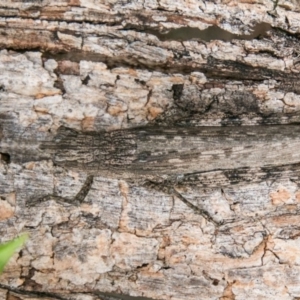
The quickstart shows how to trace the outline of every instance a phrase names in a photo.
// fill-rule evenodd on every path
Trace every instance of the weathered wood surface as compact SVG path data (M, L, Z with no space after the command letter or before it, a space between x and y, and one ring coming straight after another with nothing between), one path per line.
M25 249L15 256L1 278L0 295L3 299L109 299L108 294L130 295L157 299L296 299L300 297L299 238L300 205L298 136L300 111L299 68L299 6L298 2L280 1L275 12L271 1L128 1L40 1L0 1L0 153L0 238L5 241L26 230L32 235ZM180 141L174 138L161 142L154 138L144 139L139 162L130 160L127 166L142 165L145 171L128 172L128 167L120 166L95 171L85 162L79 166L66 161L64 153L50 147L61 126L72 128L80 137L114 135L125 132L131 135L139 131L136 127L155 128L161 132L190 132ZM208 140L215 141L228 155L223 158L219 152L198 169L197 163L186 164L186 169L177 161L169 162L156 172L149 159L154 148L162 147L164 151L189 151L193 142L197 152L208 146L207 141L200 146L201 132L209 132ZM86 196L77 206L56 199L74 199L91 173L95 177ZM238 158L244 145L248 156L257 151L257 156L247 159L231 159L235 152L226 152L228 148L235 147ZM227 127L223 125L254 125L258 127ZM168 153L164 158L178 159L175 153ZM222 141L221 135L230 135L232 140ZM247 137L243 133L248 130L256 133ZM197 176L182 176L196 171ZM233 132L240 132L238 140ZM144 184L149 178L151 185ZM209 126L224 126L213 129Z

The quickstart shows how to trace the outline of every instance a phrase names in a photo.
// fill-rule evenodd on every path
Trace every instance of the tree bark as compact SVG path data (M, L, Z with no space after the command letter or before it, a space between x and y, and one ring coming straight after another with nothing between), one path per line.
M30 233L30 239L22 250L14 256L1 276L0 299L74 299L78 300L115 299L285 299L300 299L300 247L299 128L300 114L299 61L299 6L297 2L279 1L275 10L273 1L186 1L148 0L122 1L114 0L2 1L0 5L0 241L4 242L25 231Z

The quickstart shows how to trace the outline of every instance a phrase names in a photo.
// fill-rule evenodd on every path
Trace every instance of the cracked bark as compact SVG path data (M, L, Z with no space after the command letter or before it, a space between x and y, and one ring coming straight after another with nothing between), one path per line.
M264 0L259 2L218 1L104 1L96 4L92 1L63 0L53 4L43 1L0 1L0 234L1 242L12 238L21 232L28 231L31 237L25 248L15 255L1 278L0 297L6 299L221 299L267 299L295 299L300 298L299 205L300 199L297 125L300 117L299 60L299 6L298 2ZM197 132L192 139L197 150L211 142L225 148L226 158L208 148L206 164L186 160L181 168L175 154L188 148L192 132ZM52 145L62 125L70 128L82 137L80 145L72 149L72 138L64 142L71 160L66 162L64 154ZM130 140L142 127L145 132L156 132L156 140L150 138L137 158L130 157ZM102 154L110 167L86 163ZM201 144L198 133L217 125L216 133L211 131ZM256 159L246 160L242 147L250 152L260 153ZM113 138L114 144L103 139L101 147L97 144L103 136ZM169 153L153 158L159 147ZM252 135L245 136L247 125L254 125ZM84 144L99 152L79 151ZM173 132L172 138L161 139L166 131ZM127 134L126 143L117 138ZM239 138L231 133L235 130L240 132ZM278 125L276 132L268 125ZM71 159L82 154L82 160ZM158 161L158 166L153 166L154 158ZM229 153L227 146L236 149Z

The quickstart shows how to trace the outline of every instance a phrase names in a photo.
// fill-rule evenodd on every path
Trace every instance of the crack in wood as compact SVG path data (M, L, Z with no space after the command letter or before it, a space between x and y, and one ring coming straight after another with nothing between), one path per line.
M198 39L209 42L213 40L217 40L230 41L234 39L245 40L252 40L264 34L272 28L270 24L264 22L256 24L251 30L251 33L242 35L234 34L215 25L209 27L201 31L199 28L188 27L174 28L170 30L166 33L161 33L160 31L151 29L144 28L143 31L144 32L152 34L158 37L162 41L174 40L177 41L186 41L196 39Z

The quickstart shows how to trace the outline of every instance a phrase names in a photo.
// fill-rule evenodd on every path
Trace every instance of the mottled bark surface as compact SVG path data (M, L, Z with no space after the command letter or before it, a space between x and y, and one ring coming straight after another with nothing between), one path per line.
M14 256L1 277L0 298L8 300L47 299L105 300L110 299L220 299L300 299L300 232L299 141L297 124L300 120L299 53L300 16L298 3L280 0L276 9L270 0L252 1L186 1L150 0L120 1L114 0L0 1L0 241L4 242L25 231L30 233L30 239L23 250ZM81 137L79 145L87 145L93 149L92 157L65 141L68 152L60 153L52 146L62 126L66 126ZM144 139L142 150L135 159L127 159L139 140L129 141L140 126L178 133L169 138ZM207 151L206 167L198 161L180 162L175 152L185 151L192 143L194 156ZM88 162L103 153L106 161L117 153L119 158L94 172ZM207 140L184 132L207 132L201 126L220 126ZM248 138L243 135L246 129L237 129L241 135L232 135L230 126L255 125ZM115 138L107 144L105 136L113 137L127 133L127 145ZM215 143L223 152L213 152L206 142ZM83 154L84 164L71 159ZM277 131L267 126L276 124L281 128ZM166 152L151 152L160 147ZM156 173L153 159L158 161ZM100 144L101 152L94 152Z

